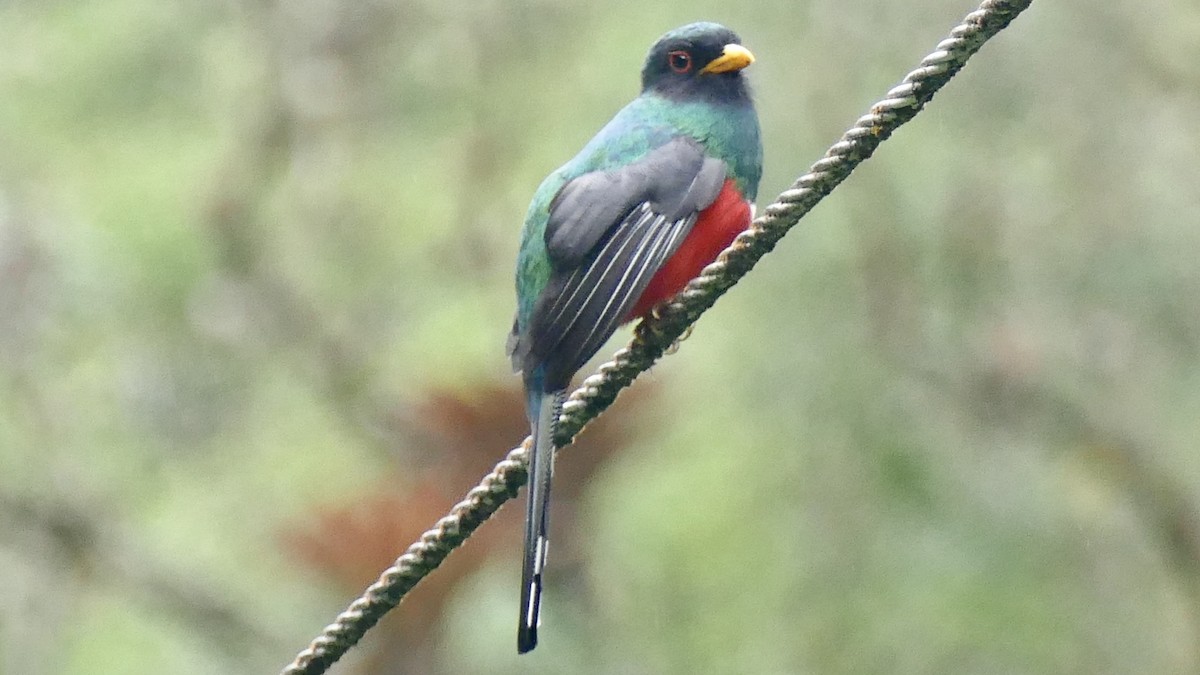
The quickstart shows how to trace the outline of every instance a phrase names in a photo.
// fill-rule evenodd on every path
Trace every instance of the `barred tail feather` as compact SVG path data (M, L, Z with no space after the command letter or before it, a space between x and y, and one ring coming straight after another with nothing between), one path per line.
M548 547L548 510L554 458L554 430L562 404L562 391L548 393L536 391L530 393L530 410L533 444L530 459L520 618L518 633L518 652L525 653L536 647L541 597L543 586L542 580Z

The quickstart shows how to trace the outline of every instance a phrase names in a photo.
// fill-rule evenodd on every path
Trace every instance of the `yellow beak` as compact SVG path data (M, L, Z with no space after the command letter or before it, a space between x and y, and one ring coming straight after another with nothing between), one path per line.
M704 74L713 73L721 73L743 69L754 62L754 56L748 49L738 44L729 44L724 47L721 55L707 64L700 72Z

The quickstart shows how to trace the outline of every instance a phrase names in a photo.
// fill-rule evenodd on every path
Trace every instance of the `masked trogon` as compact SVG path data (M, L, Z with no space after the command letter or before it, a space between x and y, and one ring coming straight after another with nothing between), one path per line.
M574 158L548 176L536 191L525 220L516 271L518 307L508 348L515 369L523 374L532 439L518 649L522 654L536 647L543 571L547 552L548 505L554 457L553 430L571 377L622 324L646 315L656 305L674 296L749 225L761 173L762 150L758 120L742 70L755 60L734 32L718 23L693 23L664 34L651 48L642 71L642 90Z

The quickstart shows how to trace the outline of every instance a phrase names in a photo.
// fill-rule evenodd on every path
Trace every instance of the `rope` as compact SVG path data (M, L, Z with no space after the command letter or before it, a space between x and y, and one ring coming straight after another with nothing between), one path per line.
M755 265L797 222L838 185L901 125L912 119L991 37L1007 26L1033 0L984 0L978 9L968 14L926 58L834 144L820 161L768 206L744 233L677 296L637 326L633 340L581 384L565 401L554 441L558 448L568 445L584 426L607 408L621 391L677 342L701 314ZM487 476L415 543L284 669L280 675L319 675L335 662L414 587L526 483L528 437L522 445L512 450Z

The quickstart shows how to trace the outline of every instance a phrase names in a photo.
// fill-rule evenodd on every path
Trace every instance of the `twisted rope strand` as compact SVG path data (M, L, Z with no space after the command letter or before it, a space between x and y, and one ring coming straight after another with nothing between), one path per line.
M555 446L567 446L583 427L607 408L620 392L675 344L703 312L740 279L807 213L839 184L901 125L912 119L991 37L1007 26L1033 0L984 0L978 9L968 14L926 58L834 144L818 162L775 200L726 250L678 295L637 326L633 340L582 382L566 401L556 431ZM415 543L281 672L281 675L321 675L422 580L527 482L528 440L512 450L487 476Z

